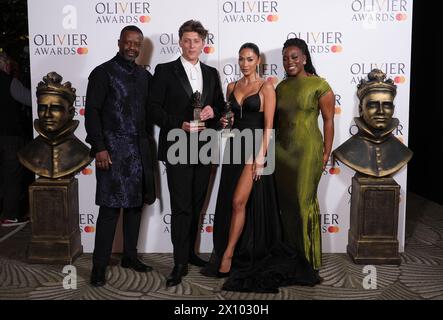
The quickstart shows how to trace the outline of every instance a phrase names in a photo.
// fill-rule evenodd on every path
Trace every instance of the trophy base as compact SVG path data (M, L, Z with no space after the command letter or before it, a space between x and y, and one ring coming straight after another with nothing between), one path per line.
M399 207L400 187L391 176L380 178L366 177L356 173L352 180L351 210L350 215L350 226L348 234L348 239L347 252L356 264L392 264L399 265L401 262L399 251L399 243L397 238L398 228L398 217Z
M223 129L222 134L221 134L223 138L231 138L235 137L235 134L230 130L232 129Z
M193 127L203 127L205 126L205 122L200 120L192 120L191 122L190 120L190 125Z
M72 264L75 259L83 253L83 248L81 244L81 236L79 226L78 180L74 177L62 179L50 179L40 178L30 185L29 189L30 201L30 208L32 224L32 231L31 240L28 247L27 256L28 262L32 263L47 264Z

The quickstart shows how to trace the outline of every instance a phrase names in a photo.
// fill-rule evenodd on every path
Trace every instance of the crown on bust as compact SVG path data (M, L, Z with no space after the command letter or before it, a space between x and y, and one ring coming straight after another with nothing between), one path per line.
M370 91L387 91L391 92L395 97L396 91L397 86L396 86L391 78L386 80L386 74L382 71L378 69L373 69L368 75L368 80L362 79L357 87L357 95L360 100Z
M42 81L38 83L37 90L37 97L44 94L53 94L60 95L68 101L72 105L75 100L76 96L76 89L72 87L70 82L61 83L63 79L57 72L51 72L44 76Z

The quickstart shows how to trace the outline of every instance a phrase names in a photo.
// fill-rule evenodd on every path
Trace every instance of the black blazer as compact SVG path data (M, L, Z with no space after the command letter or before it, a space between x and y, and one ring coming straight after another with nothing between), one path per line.
M148 108L148 116L150 120L161 127L159 138L158 159L162 161L166 161L168 147L174 143L173 141L167 142L167 133L172 129L181 128L183 122L192 120L193 116L193 109L191 105L192 88L179 57L177 60L156 66L154 76L152 80ZM219 76L216 69L200 62L202 72L203 84L203 91L201 97L202 106L210 105L213 109L214 113L214 118L206 121L206 127L212 128L216 128L224 107L224 99Z

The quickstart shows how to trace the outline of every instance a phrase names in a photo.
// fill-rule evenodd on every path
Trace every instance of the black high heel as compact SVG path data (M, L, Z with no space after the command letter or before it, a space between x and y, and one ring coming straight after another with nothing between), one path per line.
M230 273L230 270L227 272L220 272L218 269L217 272L217 278L224 278L229 277ZM231 269L232 263L232 257L228 259L231 260L230 268L229 269ZM223 261L223 257L222 260L221 260L219 268L221 267Z
M319 270L314 269L314 273L316 278L318 278L315 280L317 280L315 284L321 284L324 280L324 278L320 276Z

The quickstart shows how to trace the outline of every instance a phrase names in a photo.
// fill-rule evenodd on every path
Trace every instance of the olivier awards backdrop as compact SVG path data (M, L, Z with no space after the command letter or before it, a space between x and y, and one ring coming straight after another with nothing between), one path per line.
M77 88L76 119L81 121L76 135L83 141L86 135L84 128L84 109L88 75L94 67L114 56L118 50L117 43L120 30L126 25L136 25L143 31L145 38L143 51L137 61L152 72L158 63L168 62L179 57L178 28L187 19L199 19L209 31L201 60L219 70L223 89L232 81L241 77L237 63L238 48L245 42L255 42L262 51L261 75L276 85L284 78L281 53L282 45L287 38L300 37L308 43L316 71L330 83L336 95L334 150L357 131L353 118L358 116L358 100L356 96L356 85L374 68L380 69L393 79L398 87L395 116L401 121L394 134L407 145L408 134L409 92L412 20L412 0L222 0L132 0L28 0L32 88L50 71L56 71ZM320 183L319 194L324 252L346 252L348 235L352 170L339 163L333 168L329 162ZM169 195L164 167L159 163L160 196L155 204L144 209L138 246L139 252L171 252ZM95 166L93 162L79 174L80 224L84 252L92 252L98 208L95 204ZM214 173L214 180L206 211L201 222L201 252L210 252L212 248L212 229L220 167ZM404 250L406 187L406 167L393 176L401 186L399 228L400 251ZM34 96L33 107L36 117L36 100ZM318 123L322 129L321 116Z

